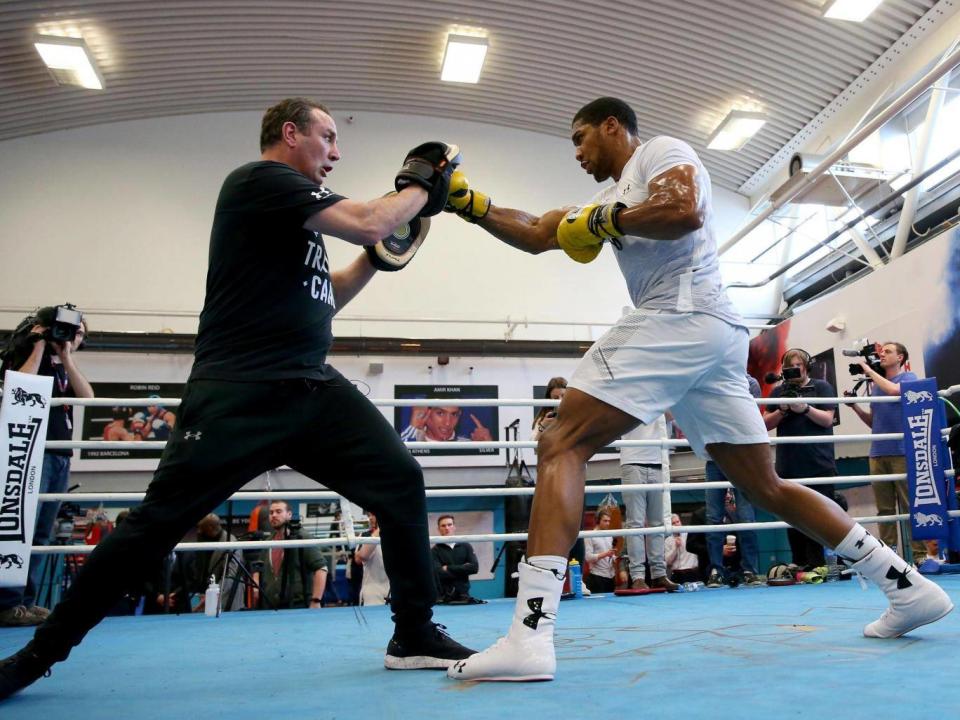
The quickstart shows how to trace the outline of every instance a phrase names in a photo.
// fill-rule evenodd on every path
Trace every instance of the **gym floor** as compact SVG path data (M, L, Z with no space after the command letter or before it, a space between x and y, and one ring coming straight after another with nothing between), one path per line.
M865 593L855 581L819 585L704 590L696 593L626 597L602 596L562 602L557 640L558 674L554 683L463 684L448 680L441 671L390 672L382 668L382 655L392 627L387 607L366 608L360 618L352 608L226 614L218 619L202 616L109 618L93 631L67 662L54 666L52 675L1 704L0 714L6 720L81 716L91 720L126 718L329 718L410 719L596 717L629 712L662 718L823 717L876 720L905 714L917 717L946 716L960 706L960 688L953 678L960 639L960 610L897 641L863 639L861 627L878 616L885 606L883 595L873 587ZM461 643L484 648L508 627L513 601L497 600L481 606L439 607L436 616ZM0 656L8 655L30 639L30 629L4 629L0 631ZM937 576L934 580L960 601L960 576Z

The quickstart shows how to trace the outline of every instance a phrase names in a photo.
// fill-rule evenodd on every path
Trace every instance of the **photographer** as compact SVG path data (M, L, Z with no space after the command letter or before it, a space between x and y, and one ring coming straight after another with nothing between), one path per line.
M864 378L871 383L870 396L900 395L900 383L918 380L914 373L903 369L909 358L908 350L899 342L883 343L875 354L858 361ZM903 431L901 405L897 403L870 403L870 409L859 403L850 406L862 421L871 428L872 434L898 433ZM871 474L906 474L903 439L897 440L874 440L871 445L869 461ZM907 480L872 483L878 516L910 512ZM892 548L899 548L896 523L880 523L879 528L880 539ZM913 555L919 562L926 556L926 549L922 542L913 542L909 522L903 526L904 544L910 542ZM845 391L844 396L854 396L854 391ZM901 551L901 556L906 557L905 552Z
M91 386L75 363L74 353L83 347L87 329L82 313L69 304L43 307L22 321L12 335L2 355L0 383L8 370L53 378L52 397L93 398L94 394ZM23 588L0 588L0 626L30 626L39 624L50 614L47 609L35 605L43 567L43 556L31 555L27 585ZM61 493L67 491L72 450L48 450L44 453L39 493ZM48 441L68 441L73 439L73 407L61 405L50 407L46 436ZM32 545L47 545L51 542L60 502L39 504Z
M254 572L254 580L260 584L264 598L259 597L258 592L254 590L254 603L255 607L288 608L320 608L327 581L328 570L319 547L292 548L274 547L263 552L262 571ZM277 540L308 539L303 533L299 521L293 521L292 510L287 502L278 500L270 503L269 521L272 531L271 538Z
M778 437L815 436L832 436L836 405L811 405L802 400L807 397L836 397L835 389L825 380L810 377L811 357L805 350L794 348L786 351L781 359L781 382L772 389L770 398L782 398L786 401L778 406L769 406L763 415L767 429L776 429ZM819 442L810 444L776 445L776 470L782 479L837 476L833 443ZM793 528L788 528L788 535L794 563L809 570L824 565L823 547L819 543ZM810 486L815 490L833 500L835 492L834 484Z

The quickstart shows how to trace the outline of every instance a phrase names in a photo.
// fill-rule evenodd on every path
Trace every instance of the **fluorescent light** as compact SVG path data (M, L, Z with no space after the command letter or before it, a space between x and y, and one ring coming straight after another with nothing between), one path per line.
M824 12L824 17L832 19L860 22L864 21L883 0L834 0L833 4Z
M90 89L103 89L103 80L94 63L92 55L84 40L79 38L38 35L33 43L58 85L74 85Z
M487 38L482 37L448 34L441 75L441 80L449 82L477 83L483 64L488 45Z
M766 122L766 117L763 113L734 110L730 112L711 134L707 141L707 148L715 150L740 150Z

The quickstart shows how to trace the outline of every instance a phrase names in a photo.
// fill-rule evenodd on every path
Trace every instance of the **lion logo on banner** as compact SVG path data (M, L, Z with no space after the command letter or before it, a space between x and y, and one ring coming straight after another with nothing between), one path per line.
M18 554L7 554L3 555L0 555L0 568L9 569L15 566L18 568L23 568L23 560Z
M914 404L921 401L932 401L934 396L928 391L913 391L909 390L904 393L907 404Z
M46 403L39 393L29 393L19 387L14 387L12 394L14 399L12 404L25 406L29 401L30 407L34 407L38 405L42 408L46 406Z
M918 512L914 514L914 521L918 527L941 526L943 525L943 519L938 515Z

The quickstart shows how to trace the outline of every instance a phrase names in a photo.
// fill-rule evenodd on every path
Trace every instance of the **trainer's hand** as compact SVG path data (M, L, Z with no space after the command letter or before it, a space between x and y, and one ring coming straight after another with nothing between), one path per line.
M407 155L401 168L395 177L395 187L398 192L413 184L424 188L428 194L428 200L418 214L421 218L435 215L442 211L447 200L451 175L460 162L460 154L458 146L436 141L431 141L413 148Z
M604 241L620 238L623 234L616 222L616 216L620 209L626 207L623 203L611 203L602 205L593 204L571 210L559 223L556 234L559 245L571 258L580 263L592 262L600 252Z
M474 223L486 216L490 208L490 198L485 194L469 188L469 183L465 175L461 171L457 170L452 173L448 197L444 210L448 212L454 212L459 216L469 222Z

